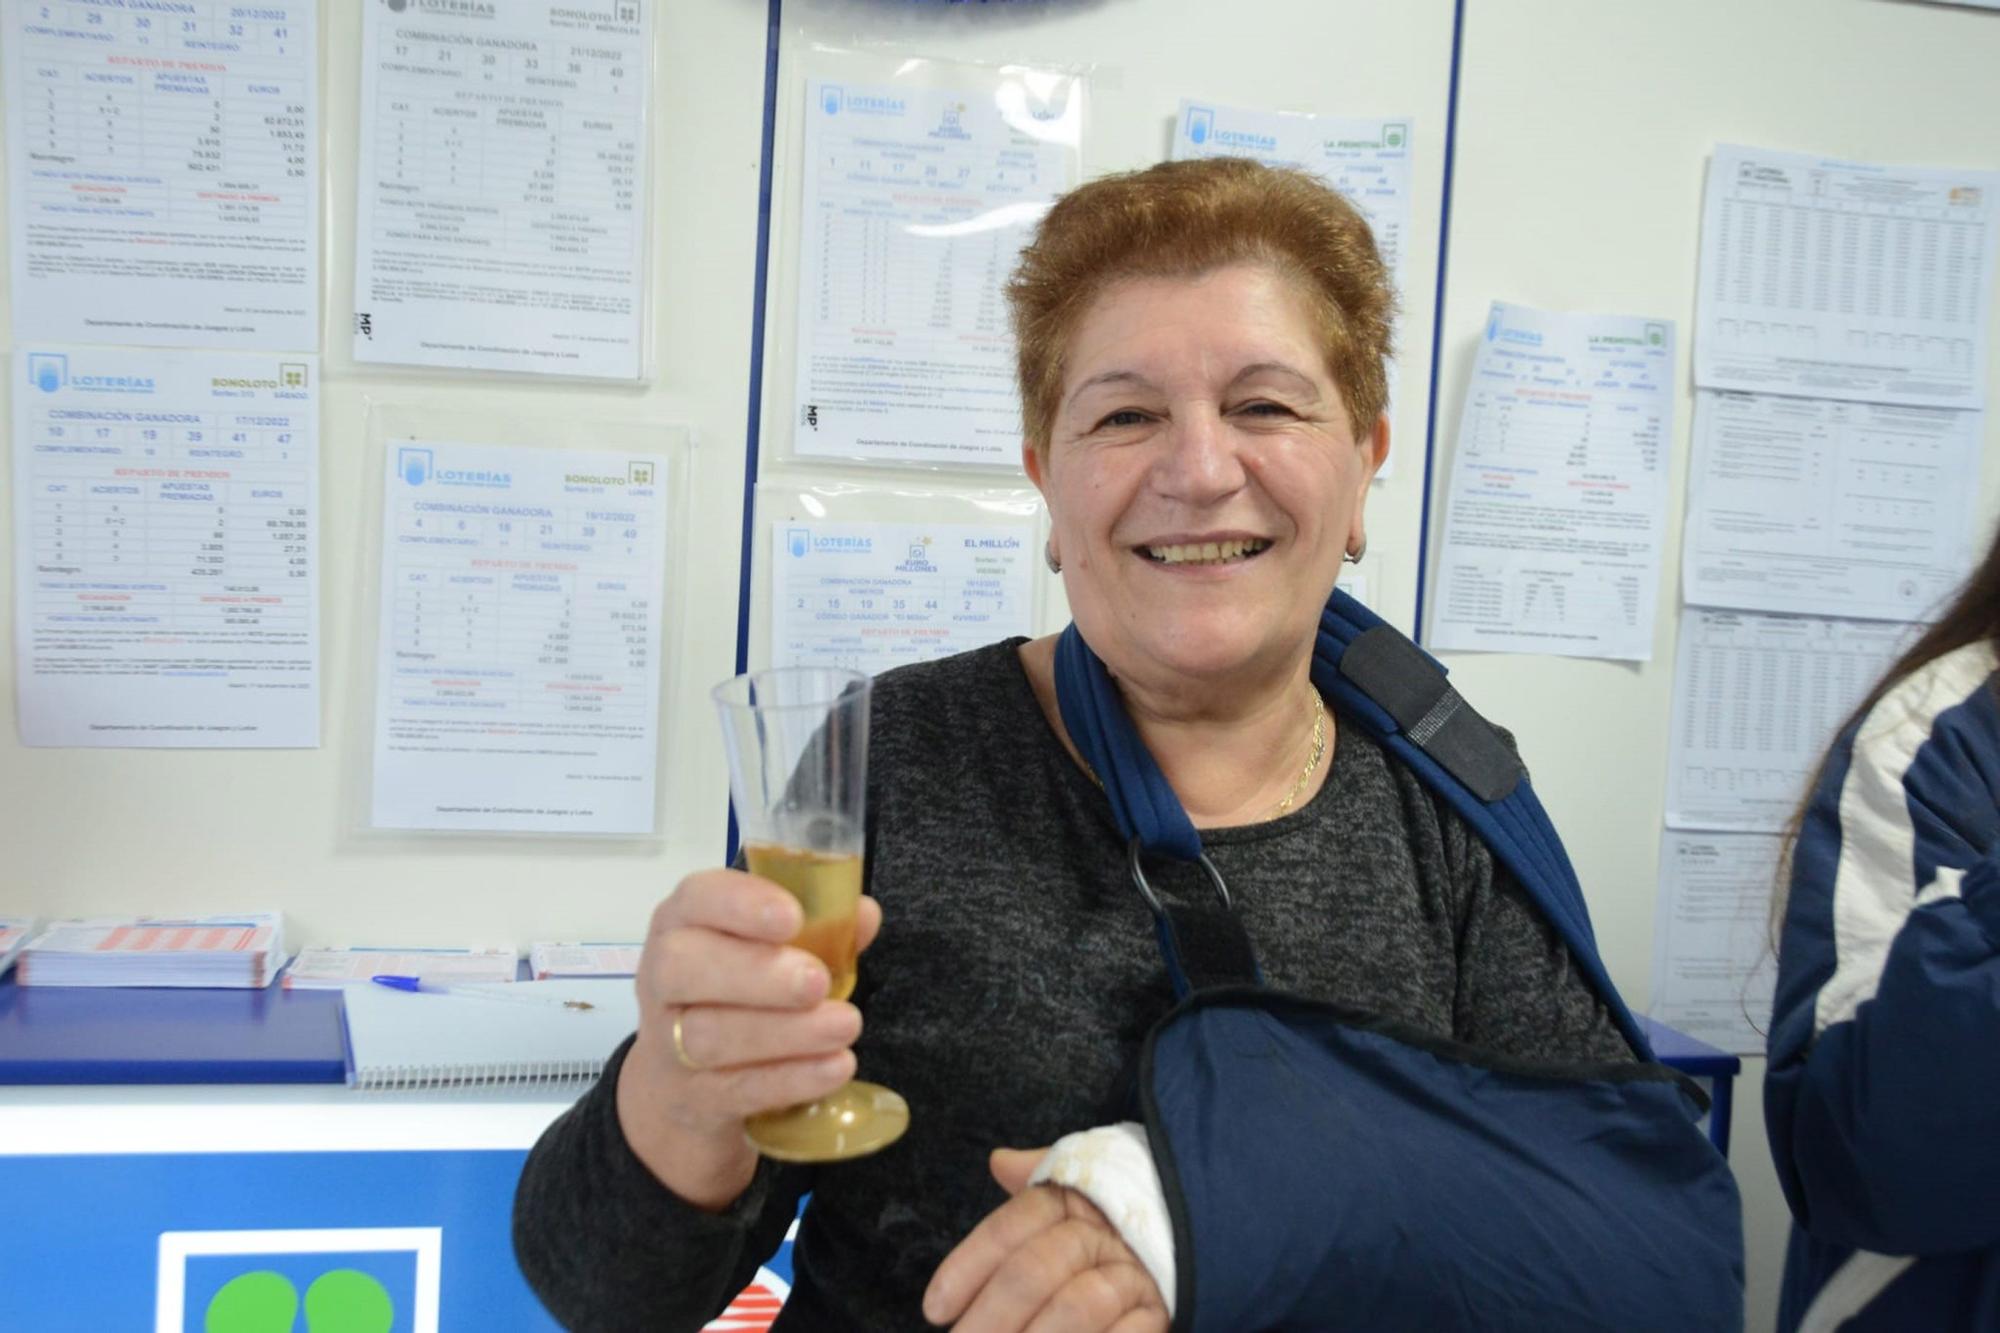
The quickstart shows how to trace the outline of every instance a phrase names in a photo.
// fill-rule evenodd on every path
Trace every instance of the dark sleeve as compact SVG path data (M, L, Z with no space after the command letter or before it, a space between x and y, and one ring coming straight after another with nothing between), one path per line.
M1911 756L1905 727L1852 743L1850 768L1838 747L1806 812L1793 854L1764 1092L1764 1111L1779 1182L1797 1220L1817 1240L1891 1254L1959 1254L2000 1243L2000 1001L2000 763L2000 733L1992 729L1990 702L1948 724Z
M1499 1054L1548 1061L1628 1061L1636 1058L1592 984L1576 967L1570 953L1544 914L1534 906L1509 870L1495 862L1488 848L1456 816L1445 816L1447 854L1453 869L1459 907L1456 993L1454 997L1454 1036L1460 1041Z
M749 1188L727 1211L713 1215L682 1202L631 1152L618 1121L614 1089L631 1042L629 1037L612 1058L600 1081L545 1132L528 1157L518 1184L513 1213L513 1240L518 1263L530 1286L555 1318L574 1333L696 1330L722 1312L782 1241L809 1182L809 1171L761 1161Z

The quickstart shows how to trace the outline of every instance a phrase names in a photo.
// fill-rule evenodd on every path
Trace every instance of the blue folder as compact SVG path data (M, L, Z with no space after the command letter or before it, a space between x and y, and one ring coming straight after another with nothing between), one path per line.
M18 987L10 974L0 981L0 1085L51 1084L337 1083L345 1082L345 1039L339 990L110 988Z

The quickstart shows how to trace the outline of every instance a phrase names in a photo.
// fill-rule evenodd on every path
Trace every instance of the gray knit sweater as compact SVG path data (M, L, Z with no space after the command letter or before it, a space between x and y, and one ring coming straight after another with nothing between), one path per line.
M1103 797L1051 732L1018 659L1019 640L882 675L873 694L868 889L883 904L884 929L864 960L856 999L867 1018L858 1053L862 1076L898 1089L911 1104L911 1130L897 1146L859 1162L816 1168L762 1166L747 1193L721 1216L684 1206L632 1156L618 1129L613 1093L618 1063L536 1146L522 1174L514 1220L516 1252L530 1284L565 1325L580 1330L695 1330L720 1311L779 1243L804 1192L813 1194L794 1253L796 1282L780 1330L923 1330L918 1301L937 1263L1003 1196L985 1170L993 1146L1037 1147L1112 1117L1106 1097L1148 1028L1172 1005L1147 911L1126 879L1122 845ZM1545 921L1453 812L1356 726L1338 726L1328 780L1307 806L1268 823L1203 833L1274 986L1393 1018L1497 1053L1569 1061L1633 1057ZM1192 896L1204 889L1162 868L1155 885Z

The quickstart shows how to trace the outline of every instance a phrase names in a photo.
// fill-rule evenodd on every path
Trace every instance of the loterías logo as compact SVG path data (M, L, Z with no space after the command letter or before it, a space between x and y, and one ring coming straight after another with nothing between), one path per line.
M763 1333L770 1329L790 1292L789 1284L767 1268L760 1268L756 1277L717 1319L704 1326L704 1333Z
M402 1333L439 1333L441 1230L434 1227L189 1232L163 1232L159 1244L156 1333Z

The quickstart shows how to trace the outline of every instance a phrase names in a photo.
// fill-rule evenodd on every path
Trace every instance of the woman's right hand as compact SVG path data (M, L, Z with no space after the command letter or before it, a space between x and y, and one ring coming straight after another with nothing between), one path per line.
M745 1117L825 1096L853 1077L861 1016L852 1004L827 999L831 979L826 966L810 954L787 945L802 926L802 911L793 896L771 881L732 869L690 873L654 910L638 968L639 1031L620 1073L615 1099L621 1128L631 1149L662 1183L693 1206L720 1212L746 1188L755 1170L757 1154L742 1133ZM880 906L864 896L857 915L857 948L867 948L880 926ZM675 1047L674 1026L680 1022L680 1050Z

